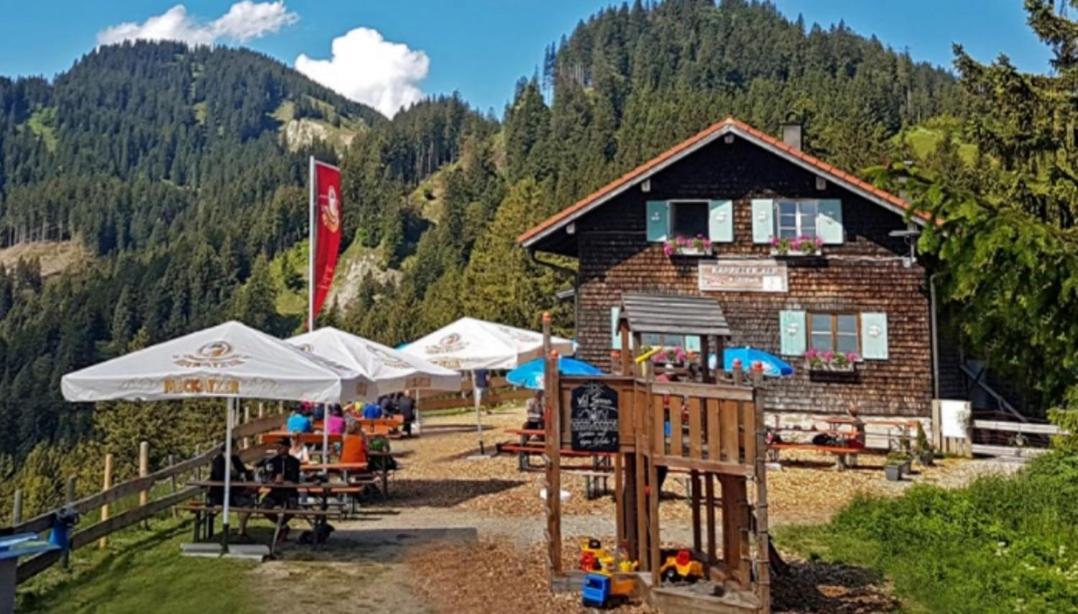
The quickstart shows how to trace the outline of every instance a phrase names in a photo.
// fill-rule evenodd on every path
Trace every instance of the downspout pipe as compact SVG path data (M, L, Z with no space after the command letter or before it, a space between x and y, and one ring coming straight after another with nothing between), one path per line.
M935 272L930 274L928 280L930 299L930 328L932 359L933 381L933 390L935 399L940 399L940 381L939 348L937 312L937 303L936 280L940 273Z

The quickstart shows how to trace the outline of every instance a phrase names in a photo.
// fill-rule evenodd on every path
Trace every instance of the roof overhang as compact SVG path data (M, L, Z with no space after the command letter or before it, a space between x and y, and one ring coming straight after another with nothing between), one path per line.
M655 333L689 335L698 335L728 337L731 333L720 304L714 298L685 295L672 295L637 293L624 293L622 299L619 322L626 322L630 330L636 333Z
M927 213L914 210L909 202L787 144L776 138L733 118L729 118L710 127L640 166L520 235L517 240L525 248L532 248L539 242L647 179L728 134L733 134L769 151L794 164L897 214L904 216L921 225L927 224L931 218Z

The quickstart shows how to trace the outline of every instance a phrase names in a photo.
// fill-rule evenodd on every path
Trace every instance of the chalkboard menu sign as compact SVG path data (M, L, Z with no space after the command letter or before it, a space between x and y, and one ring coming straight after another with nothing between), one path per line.
M573 389L571 395L571 414L570 418L571 446L573 450L599 452L618 452L618 395L615 390L599 382L588 382Z

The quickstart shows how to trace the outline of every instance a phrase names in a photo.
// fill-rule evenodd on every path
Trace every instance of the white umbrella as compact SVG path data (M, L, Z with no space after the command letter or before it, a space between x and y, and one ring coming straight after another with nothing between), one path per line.
M401 351L451 369L473 372L473 393L475 404L480 451L483 452L483 445L479 390L475 385L474 370L503 370L512 369L543 355L543 337L541 333L477 319L464 317L407 345ZM574 353L572 340L551 336L551 348L565 357Z
M459 390L461 377L458 372L430 363L422 359L332 327L325 327L290 338L288 342L301 349L344 366L359 373L364 380L363 389L365 400L372 400L389 393L412 389ZM328 431L323 427L323 459L328 449Z
M344 366L359 373L364 380L366 400L372 400L389 393L412 389L459 390L461 377L458 372L432 363L414 355L408 354L332 327L326 327L290 338L288 342L301 349Z
M362 382L358 373L324 359L306 353L274 337L234 321L230 321L131 353L63 376L61 383L63 396L67 401L82 402L121 400L140 401L223 397L228 399L225 458L230 460L234 407L239 397L331 403L352 401L361 396ZM230 491L230 471L225 470L224 495L224 534L227 540Z

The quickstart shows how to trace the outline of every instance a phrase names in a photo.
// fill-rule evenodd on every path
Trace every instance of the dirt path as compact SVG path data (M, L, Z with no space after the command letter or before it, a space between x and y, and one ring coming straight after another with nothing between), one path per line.
M265 601L265 611L299 608L306 612L429 612L451 614L501 611L582 612L577 595L551 595L545 582L545 525L540 473L518 471L516 457L504 455L486 461L468 458L477 450L476 430L468 415L427 420L423 437L393 443L394 450L411 450L392 479L389 501L369 503L374 508L392 508L395 513L359 521L341 522L326 548L314 552L307 546L287 546L281 560L265 564L250 573L253 582ZM781 470L768 473L770 501L774 524L823 523L859 493L898 495L914 482L890 483L883 480L880 457L864 457L860 468L841 472L811 456L787 455ZM789 585L797 611L878 612L898 607L884 581L860 570L794 560ZM568 476L563 485L570 494L563 507L562 532L567 566L575 559L575 543L584 536L611 540L615 531L611 497L587 500L581 479ZM935 467L922 469L914 481L956 488L985 473L1011 470L1011 466L946 459ZM665 544L691 543L690 509L683 501L667 500L660 507ZM503 428L519 426L524 417L521 408L484 416L486 446L509 439ZM673 475L663 490L684 495L684 485Z

